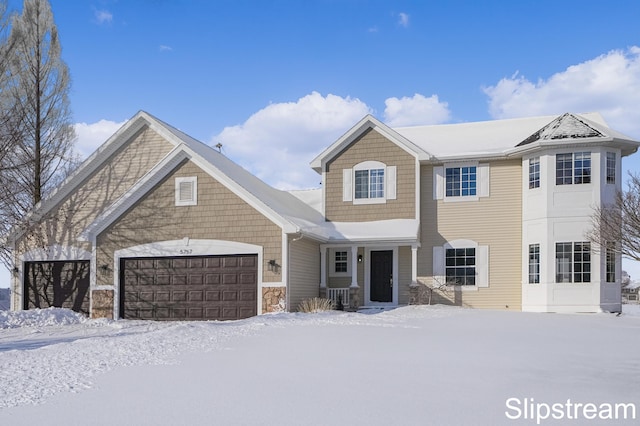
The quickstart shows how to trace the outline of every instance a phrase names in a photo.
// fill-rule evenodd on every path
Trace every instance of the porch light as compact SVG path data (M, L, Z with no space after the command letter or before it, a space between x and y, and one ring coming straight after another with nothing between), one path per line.
M271 272L277 273L279 269L279 265L277 264L275 259L272 259L268 261L268 270Z
M106 264L104 264L99 267L102 276L107 276L110 271L110 269L108 265Z
M360 253L357 258L358 263L362 263L363 259L363 257Z

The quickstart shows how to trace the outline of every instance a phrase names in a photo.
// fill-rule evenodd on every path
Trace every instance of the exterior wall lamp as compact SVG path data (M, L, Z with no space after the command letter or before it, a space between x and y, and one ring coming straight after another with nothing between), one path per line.
M278 273L280 266L281 265L278 265L275 259L272 259L268 261L268 271L276 273Z

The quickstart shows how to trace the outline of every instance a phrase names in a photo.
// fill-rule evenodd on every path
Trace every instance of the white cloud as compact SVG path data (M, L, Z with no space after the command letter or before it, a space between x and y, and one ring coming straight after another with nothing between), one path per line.
M170 46L166 45L161 45L160 44L159 49L161 52L167 51L171 51L174 49Z
M75 149L82 159L84 159L94 152L97 148L116 132L125 122L116 122L103 119L95 123L90 124L84 123L78 123L74 125L77 138L75 144Z
M407 13L401 12L398 15L398 24L406 28L409 26L409 16Z
M483 89L489 100L489 112L495 118L505 118L536 115L557 114L567 112L600 112L611 127L635 138L640 138L640 47L633 46L625 50L614 50L593 59L569 67L564 71L555 74L546 80L541 79L534 83L518 73L509 78L504 78L495 85Z
M113 18L113 17L112 13L106 10L95 10L94 15L96 20L98 24L108 24L112 22Z
M440 102L437 95L433 95L428 98L420 94L414 94L412 98L406 97L399 99L395 97L389 98L385 100L385 112L384 110L385 123L392 127L418 125L439 124L449 121L451 117L450 111L446 102Z
M271 104L252 115L242 124L225 128L221 133L213 138L211 145L223 143L222 152L231 159L271 185L281 189L294 189L318 187L321 177L310 168L309 163L318 154L332 143L359 120L372 111L367 105L358 99L344 98L330 94L325 97L315 91L293 102Z

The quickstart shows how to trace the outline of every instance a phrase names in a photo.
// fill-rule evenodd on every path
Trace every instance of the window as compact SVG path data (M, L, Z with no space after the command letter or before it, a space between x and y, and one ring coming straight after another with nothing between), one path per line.
M607 242L606 245L605 261L606 265L606 283L616 283L616 259L615 242Z
M446 177L445 175L446 183L446 191L445 195L448 197L471 196L476 196L477 170L475 166L470 166L468 167L462 167L446 168Z
M540 282L540 248L539 244L529 244L529 278L528 282L531 284L536 284Z
M384 198L384 169L373 169L369 170L355 170L355 199L378 198Z
M348 251L335 251L334 272L337 273L348 273Z
M529 188L531 189L540 187L540 161L539 157L529 159Z
M340 247L330 248L327 253L328 267L328 273L330 277L347 277L351 276L352 266L351 267L352 257L350 248Z
M476 291L481 288L489 287L489 246L485 245L479 245L476 241L465 239L461 239L448 242L441 246L437 246L433 247L433 277L436 283L456 286L471 291Z
M475 248L448 248L445 252L445 275L447 284L460 285L470 285L472 286L476 284L476 252Z
M396 166L388 166L378 161L366 161L356 165L350 169L343 169L343 201L349 201L355 204L368 204L385 203L389 200L396 199Z
M175 179L175 206L186 206L197 205L197 177L180 177Z
M606 184L615 184L616 180L616 153L606 152Z
M573 282L578 283L591 281L590 272L590 242L561 242L556 244L556 283L566 283Z
M591 182L591 157L590 152L577 152L579 153L559 154L556 155L556 185L582 184L586 184Z

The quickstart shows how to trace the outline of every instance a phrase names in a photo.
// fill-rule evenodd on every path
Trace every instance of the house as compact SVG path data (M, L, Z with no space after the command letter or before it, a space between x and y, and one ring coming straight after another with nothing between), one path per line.
M625 303L640 303L640 282L636 281L628 283L622 287L622 301Z
M315 296L329 297L349 307L402 305L412 303L446 303L470 307L549 312L620 311L621 258L613 252L600 255L584 237L593 207L610 202L621 185L621 159L637 150L639 143L609 128L598 113L576 114L444 125L391 128L368 114L310 162L322 178L322 189L290 192L273 189L218 152L147 113L140 111L83 163L76 172L30 214L26 226L12 233L14 260L12 309L64 306L98 317L157 319L237 319L281 309L295 310L302 300Z

